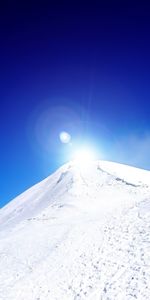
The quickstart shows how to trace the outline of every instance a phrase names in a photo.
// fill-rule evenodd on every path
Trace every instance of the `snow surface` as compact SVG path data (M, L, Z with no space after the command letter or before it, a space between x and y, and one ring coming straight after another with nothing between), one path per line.
M103 161L96 161L83 169L72 163L66 164L49 177L34 186L16 198L0 210L0 300L83 300L101 300L150 299L150 176L150 172L115 163Z

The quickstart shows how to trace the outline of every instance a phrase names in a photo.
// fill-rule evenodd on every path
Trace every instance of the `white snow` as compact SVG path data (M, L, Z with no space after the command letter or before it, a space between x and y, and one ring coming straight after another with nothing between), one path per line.
M79 168L73 163L66 164L46 179L26 191L0 210L0 300L82 300L86 299L93 300L113 300L150 299L150 176L150 172L115 163L103 161L95 161L86 168Z

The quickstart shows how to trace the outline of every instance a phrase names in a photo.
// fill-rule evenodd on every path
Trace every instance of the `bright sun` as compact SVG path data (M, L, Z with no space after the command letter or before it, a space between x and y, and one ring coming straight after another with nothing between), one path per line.
M73 156L73 160L74 164L82 168L82 167L86 167L90 165L88 164L92 164L90 163L96 159L96 157L94 151L90 150L92 149L85 148L83 149L81 149L76 152L75 153Z

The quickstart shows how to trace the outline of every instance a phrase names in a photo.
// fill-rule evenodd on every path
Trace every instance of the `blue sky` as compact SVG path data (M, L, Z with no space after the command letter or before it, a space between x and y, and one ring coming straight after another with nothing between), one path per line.
M27 188L50 174L58 167L68 160L73 149L82 144L88 144L96 148L100 158L128 164L143 168L150 169L150 91L149 87L150 75L150 7L143 4L122 3L104 4L67 4L63 3L54 5L43 2L36 4L28 1L24 4L11 4L3 7L1 11L0 26L1 41L0 52L0 101L1 105L0 118L0 206L2 206ZM62 144L59 139L59 133L64 129L72 135L72 146Z

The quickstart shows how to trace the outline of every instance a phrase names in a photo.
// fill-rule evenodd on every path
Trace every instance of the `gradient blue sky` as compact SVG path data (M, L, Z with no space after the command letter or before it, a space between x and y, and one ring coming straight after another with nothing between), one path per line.
M100 158L128 164L143 168L150 169L150 7L141 2L136 4L131 2L100 2L87 4L67 3L62 1L57 5L42 1L38 3L26 1L25 4L8 1L7 5L0 9L0 105L0 207L26 189L47 176L63 163L67 161L73 148L83 143L91 145L97 149ZM66 129L72 136L72 147L60 143L59 132Z

